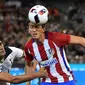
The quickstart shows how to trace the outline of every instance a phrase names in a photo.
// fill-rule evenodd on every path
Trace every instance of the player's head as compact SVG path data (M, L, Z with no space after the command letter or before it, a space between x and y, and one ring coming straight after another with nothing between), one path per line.
M5 51L4 46L1 40L0 41L0 60L2 56L3 57L5 55Z
M45 31L43 26L39 24L35 24L31 22L29 22L28 29L29 34L30 34L33 39L40 39L43 34Z
M44 27L48 20L48 16L49 12L48 12L47 8L41 5L36 5L32 7L29 11L28 16L29 22L28 27L29 25L28 30L29 32L32 37L32 38L36 39L40 39L43 34L45 30L44 31ZM42 28L43 28L43 29L42 30Z
M48 20L48 16L49 12L48 12L47 8L41 5L37 5L33 6L29 11L28 16L29 21L35 24L40 24L41 25L46 24Z

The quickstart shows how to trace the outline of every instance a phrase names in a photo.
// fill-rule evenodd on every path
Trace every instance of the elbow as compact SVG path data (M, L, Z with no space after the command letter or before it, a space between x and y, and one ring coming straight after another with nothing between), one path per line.
M85 38L82 37L80 43L82 46L85 46Z

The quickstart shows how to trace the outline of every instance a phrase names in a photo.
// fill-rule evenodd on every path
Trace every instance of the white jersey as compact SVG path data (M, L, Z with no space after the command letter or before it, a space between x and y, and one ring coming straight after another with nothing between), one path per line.
M9 46L10 47L5 47L6 54L0 62L0 72L9 72L13 63L14 59L17 58L21 58L23 55L23 50L22 50L18 48ZM11 85L5 82L1 82L0 80L0 84L2 85ZM3 84L1 84L1 83L2 83Z

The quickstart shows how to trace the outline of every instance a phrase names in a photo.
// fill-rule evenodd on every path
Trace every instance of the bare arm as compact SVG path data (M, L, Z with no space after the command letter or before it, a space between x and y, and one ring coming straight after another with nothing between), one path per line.
M70 43L75 44L79 44L83 46L85 46L85 38L77 36L71 35L71 38Z
M30 74L31 71L32 73L32 64L28 65L29 64L25 63L25 74ZM30 85L30 81L28 81L27 80L26 85Z
M30 72L35 72L36 68L36 65L39 63L35 60L32 60L34 61L30 64L27 64L26 62L25 67L25 74L30 74ZM25 85L30 85L30 81L29 81L25 83L27 84Z
M32 70L35 71L38 63L37 60L34 59L33 61Z
M29 74L16 76L12 76L12 75L6 72L1 72L0 75L0 81L4 81L12 83L20 83L32 80L32 79L40 77L46 77L47 72L46 71L45 69L42 69L38 72L34 72Z

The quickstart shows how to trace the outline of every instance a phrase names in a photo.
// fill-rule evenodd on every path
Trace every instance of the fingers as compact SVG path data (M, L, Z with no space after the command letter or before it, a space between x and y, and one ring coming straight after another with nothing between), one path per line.
M40 71L46 71L46 69L44 68L40 68L39 72Z
M39 72L43 74L42 75L45 77L48 77L48 74L46 69L44 68L40 68Z

